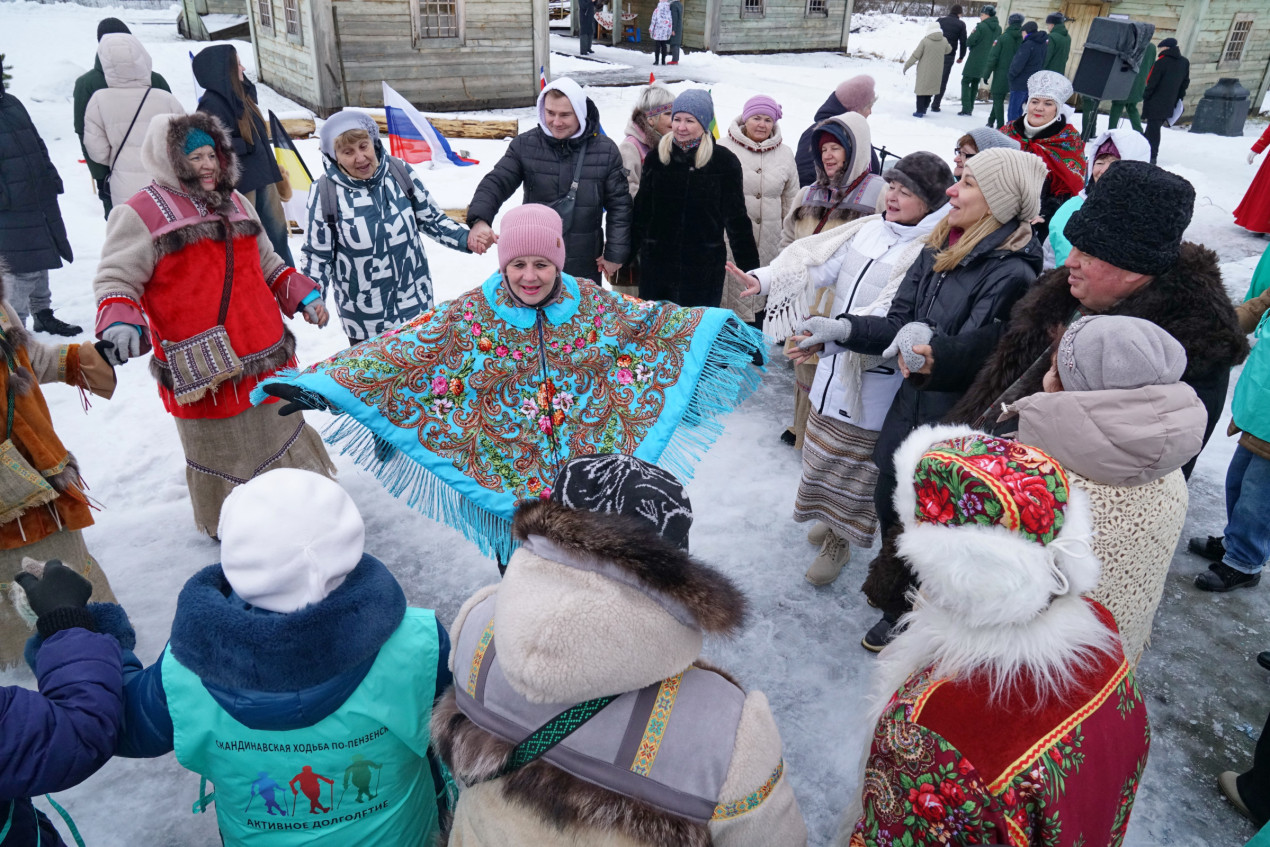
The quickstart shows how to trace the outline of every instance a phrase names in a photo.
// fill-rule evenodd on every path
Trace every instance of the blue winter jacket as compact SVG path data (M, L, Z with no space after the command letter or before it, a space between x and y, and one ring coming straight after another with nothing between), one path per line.
M321 602L284 616L247 606L232 592L219 564L208 566L192 576L180 593L169 644L172 655L201 679L205 688L231 717L254 730L281 731L312 726L335 712L360 685L383 645L400 624L407 607L403 590L385 566L370 555L365 556L337 589ZM126 757L156 757L174 750L173 725L163 685L161 660L143 670L134 658L125 665L125 726L116 753ZM435 690L438 697L453 680L448 668L449 637L438 621L439 651Z
M1039 31L1028 34L1015 54L1009 69L1010 92L1026 91L1028 87L1028 80L1035 73L1043 70L1048 43L1048 33Z
M123 691L120 644L113 637L73 627L53 634L39 646L34 665L39 691L14 686L0 689L0 830L9 829L0 843L4 847L27 847L38 843L52 847L65 844L48 819L32 805L29 797L67 789L91 776L109 759L115 747L123 714Z

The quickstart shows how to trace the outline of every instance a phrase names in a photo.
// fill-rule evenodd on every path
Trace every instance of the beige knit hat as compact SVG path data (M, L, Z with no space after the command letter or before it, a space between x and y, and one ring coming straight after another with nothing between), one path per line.
M1047 171L1045 164L1038 156L1020 151L1001 148L990 148L979 153L965 165L965 171L975 178L994 218L1003 224L1015 221L1030 221L1040 214L1040 197Z

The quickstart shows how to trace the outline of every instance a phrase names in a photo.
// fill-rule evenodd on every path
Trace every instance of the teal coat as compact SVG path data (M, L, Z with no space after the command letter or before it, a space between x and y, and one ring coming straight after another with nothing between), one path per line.
M983 79L989 74L989 58L993 45L1002 32L997 16L992 16L978 23L967 39L968 52L962 76L967 79Z
M991 91L993 95L1006 94L1010 91L1009 71L1012 61L1023 40L1021 25L1010 25L999 35L990 52L986 70L991 79Z
M1262 441L1270 441L1270 311L1262 316L1253 334L1256 340L1237 383L1232 402L1232 419L1238 428ZM1254 274L1246 300L1250 300L1260 295L1270 287L1270 249L1266 249Z

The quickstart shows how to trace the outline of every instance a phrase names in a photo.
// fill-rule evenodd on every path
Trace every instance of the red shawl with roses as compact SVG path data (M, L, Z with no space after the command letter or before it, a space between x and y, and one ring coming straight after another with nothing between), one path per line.
M1085 155L1085 144L1080 135L1070 124L1064 121L1060 129L1054 133L1049 127L1033 138L1028 138L1022 127L1025 116L1001 127L1001 132L1020 143L1020 150L1038 155L1045 163L1048 171L1045 193L1058 197L1076 196L1085 186L1087 163Z
M1146 709L1129 666L1118 651L1085 668L1067 699L1037 702L1025 684L994 700L982 681L935 679L928 670L913 674L893 696L876 727L865 774L863 811L850 840L851 847L921 847L953 843L1059 847L1121 845L1147 756L1149 737ZM1087 599L1101 619L1114 628L1109 611Z

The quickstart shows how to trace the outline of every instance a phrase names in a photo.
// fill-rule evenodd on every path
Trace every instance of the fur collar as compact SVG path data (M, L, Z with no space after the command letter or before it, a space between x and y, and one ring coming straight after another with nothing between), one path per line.
M1200 245L1183 243L1177 265L1116 305L1106 313L1148 319L1173 335L1185 348L1189 362L1181 380L1192 385L1209 381L1243 361L1249 350L1245 334L1240 330L1231 300L1223 285L1216 253ZM1007 330L968 391L949 414L948 421L971 422L1000 396L1031 364L1048 350L1081 305L1071 294L1066 268L1058 268L1042 276L1012 310ZM1030 385L1022 386L1021 397L1042 391L1040 372Z
M523 542L533 535L545 537L573 557L614 565L627 582L643 592L671 600L686 610L702 631L724 635L733 634L744 622L746 598L728 577L693 558L678 547L664 540L643 521L632 517L575 510L549 500L523 502L515 514L513 528L514 537Z
M731 142L743 149L757 153L769 152L778 148L782 145L783 141L780 129L779 123L774 123L771 135L762 142L755 142L745 135L744 128L744 123L739 116L728 126L728 137Z
M232 211L232 194L241 174L238 159L232 148L229 133L216 117L201 112L195 112L188 115L164 115L152 121L142 144L142 164L155 181L168 188L184 194L211 210L225 214ZM202 189L194 169L189 164L183 151L183 145L186 134L192 128L200 129L212 137L220 164L220 174L216 187L210 191Z
M346 671L354 669L374 656L399 625L407 606L401 587L381 562L366 554L337 589L320 602L290 614L275 614L247 608L228 599L231 590L219 564L208 566L192 576L180 593L170 641L174 657L203 680L222 687L272 692L293 691L318 685Z

